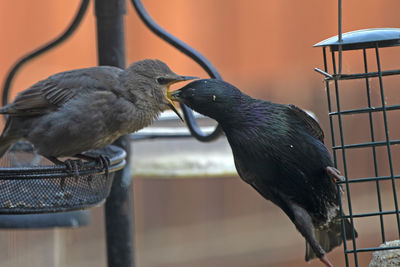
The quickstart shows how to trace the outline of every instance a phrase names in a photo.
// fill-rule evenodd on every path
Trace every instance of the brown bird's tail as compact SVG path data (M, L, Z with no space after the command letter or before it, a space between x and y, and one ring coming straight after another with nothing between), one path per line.
M2 133L0 137L0 158L4 156L5 153L9 150L12 145L20 139L23 135L23 128L21 127L15 127L14 122L15 121L9 118L7 120ZM2 114L5 107L7 107L7 106L0 108L0 114ZM13 131L13 129L18 129L17 131ZM10 125L14 125L14 127L13 127Z
M0 137L0 158L3 157L3 156L9 149L18 139L17 140L13 138L9 138L1 136Z
M343 241L341 227L341 221L340 217L335 217L337 218L332 219L330 223L326 227L319 229L315 228L315 237L325 252L329 252L334 248L340 245ZM353 233L352 235L353 228L347 218L344 222L346 236L346 240L352 239ZM316 255L307 241L306 244L306 251L305 260L308 261L316 257ZM359 236L354 228L355 237Z

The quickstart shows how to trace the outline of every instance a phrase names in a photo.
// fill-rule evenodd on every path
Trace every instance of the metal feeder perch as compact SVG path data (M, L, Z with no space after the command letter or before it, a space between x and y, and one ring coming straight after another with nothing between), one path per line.
M372 232L380 229L380 236L375 246L363 246L359 244L362 234L356 240L354 232L352 240L348 241L344 240L344 249L346 266L360 266L361 253L368 253L370 257L372 252L400 248L398 245L379 246L383 243L400 238L400 225L398 195L396 181L400 176L396 167L399 140L395 139L395 126L399 123L393 124L394 112L400 109L400 105L386 102L393 100L386 97L388 90L384 85L393 84L393 79L400 79L400 69L388 69L383 66L381 56L388 47L400 46L400 29L368 29L346 33L342 35L340 30L339 35L320 42L314 47L322 47L324 68L315 70L324 75L327 95L334 161L344 173L346 180L342 183L347 192L342 196L342 213L343 219L348 217L355 228L362 222L376 222L376 228L371 228ZM362 205L354 200L356 187L372 188L372 193L376 194L375 206L366 207L364 212L353 207ZM358 67L361 72L353 73L344 73L342 63L346 63L346 70L354 58L364 63ZM355 97L343 97L353 93L361 87L362 91L357 91L360 97L355 101L350 101ZM353 170L362 160L367 163L361 169ZM390 196L382 194L383 186L389 187ZM389 233L389 225L395 225L396 230ZM351 137L352 132L357 133L357 138ZM347 236L343 227L343 236ZM327 48L329 48L331 55L328 55ZM328 67L330 61L333 67ZM369 195L369 200L375 196ZM354 258L348 258L352 254Z

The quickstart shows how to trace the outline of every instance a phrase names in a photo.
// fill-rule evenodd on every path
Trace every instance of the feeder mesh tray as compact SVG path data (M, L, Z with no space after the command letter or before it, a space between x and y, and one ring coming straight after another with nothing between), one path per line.
M109 194L113 180L114 172L123 168L125 164L125 159L126 154L124 150L115 146L108 146L102 149L91 151L85 154L92 156L96 156L100 155L107 156L110 160L109 173L108 178L105 174L105 170L95 161L84 162L83 167L78 170L79 176L72 175L66 171L66 167L61 165L55 165L46 159L34 153L31 145L27 143L17 143L9 152L0 159L0 213L5 214L19 214L34 213L55 212L87 208L102 203Z

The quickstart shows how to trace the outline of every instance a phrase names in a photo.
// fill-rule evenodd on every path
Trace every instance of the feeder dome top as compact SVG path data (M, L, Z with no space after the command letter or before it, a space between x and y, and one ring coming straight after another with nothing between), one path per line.
M342 42L339 43L338 36L334 36L318 43L313 46L316 47L324 47L328 46L334 51L338 50L338 48L341 44L343 50L351 50L367 48L382 47L396 46L400 45L400 28L376 28L374 29L366 29L349 32L342 34Z

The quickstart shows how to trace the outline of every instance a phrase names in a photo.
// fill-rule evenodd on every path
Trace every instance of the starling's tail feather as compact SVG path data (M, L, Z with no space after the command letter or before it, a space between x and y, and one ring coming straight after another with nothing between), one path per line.
M330 222L328 226L321 229L315 229L315 237L325 252L329 252L334 248L340 245L343 241L341 227L341 221L340 217L336 217ZM353 235L353 228L350 223L349 220L345 220L344 223L346 235L346 240L352 239ZM306 243L306 253L305 260L308 261L311 259L316 258L316 255L307 241ZM357 233L354 228L355 237L357 237Z

